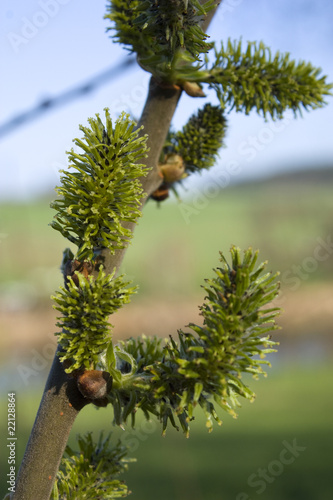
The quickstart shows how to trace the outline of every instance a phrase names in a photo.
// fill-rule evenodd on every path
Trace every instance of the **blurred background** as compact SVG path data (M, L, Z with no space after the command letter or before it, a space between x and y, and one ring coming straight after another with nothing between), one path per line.
M279 353L272 355L267 379L249 382L258 395L254 405L244 403L237 420L221 415L225 423L208 435L199 413L188 440L171 428L163 439L158 424L139 421L136 432L113 429L111 409L86 408L78 418L69 441L74 446L76 432L104 429L122 438L138 461L131 465L125 478L135 498L198 500L238 499L307 500L331 498L332 428L332 378L333 262L332 217L333 145L332 136L333 106L329 97L327 106L296 119L289 112L281 122L264 121L260 116L230 113L227 141L215 168L203 175L189 179L179 191L181 202L171 197L158 208L154 202L148 202L122 269L141 288L130 304L113 318L115 339L143 334L167 336L190 322L199 322L198 307L205 296L200 286L218 264L219 250L227 254L231 245L260 249L260 259L269 261L268 270L280 270L281 294L277 302L284 310L279 323L282 329L273 336L280 342ZM0 495L5 493L7 471L6 424L7 392L17 392L17 465L23 454L55 348L56 315L50 297L63 281L59 269L66 242L48 226L53 215L48 203L54 198L54 186L59 183L59 170L67 166L66 154L74 137L81 137L78 126L108 105L114 118L123 110L139 118L144 103L149 75L140 70L121 47L111 42L106 34L105 1L48 0L2 0L1 5L1 54L4 71L0 83L0 139L1 161L0 203L0 273L1 471ZM274 50L287 51L297 60L309 60L333 81L332 38L333 4L328 0L303 0L271 2L267 0L224 0L208 32L215 41L243 37L243 41L262 40ZM197 107L217 99L213 94L199 101L183 96L172 124L176 128L182 126ZM295 460L282 461L284 455Z

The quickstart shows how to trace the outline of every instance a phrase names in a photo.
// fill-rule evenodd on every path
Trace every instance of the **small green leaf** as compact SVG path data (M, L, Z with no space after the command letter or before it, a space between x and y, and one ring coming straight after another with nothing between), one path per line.
M112 342L110 342L107 348L106 353L106 366L108 370L108 371L116 367L116 359Z

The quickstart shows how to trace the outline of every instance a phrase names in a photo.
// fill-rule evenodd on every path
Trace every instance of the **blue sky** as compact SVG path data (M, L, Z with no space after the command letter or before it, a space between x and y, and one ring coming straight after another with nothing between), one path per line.
M28 110L42 101L78 85L123 59L128 53L110 40L105 32L108 22L103 20L106 0L89 1L85 0L2 0L0 8L1 28L0 51L3 70L0 82L0 125L19 113ZM67 166L65 151L71 149L73 137L81 136L77 125L86 123L87 118L107 106L115 117L123 109L138 117L144 104L149 75L136 66L115 79L67 105L53 110L25 126L20 127L0 140L1 166L0 199L27 198L51 189L59 182L58 170ZM228 117L229 125L225 149L221 150L219 162L212 172L234 180L251 178L301 166L320 166L323 162L332 164L333 152L332 128L333 118L333 99L329 98L325 108L308 113L296 120L289 113L283 122L266 122L254 113L247 117L232 112ZM212 40L226 40L229 36L234 39L242 37L244 41L262 40L274 51L290 52L294 59L310 61L333 81L332 41L333 1L327 0L224 0L209 30ZM206 101L183 96L174 119L174 127L180 127L197 107ZM217 102L214 94L209 94L209 100ZM198 179L193 179L191 184L198 184Z

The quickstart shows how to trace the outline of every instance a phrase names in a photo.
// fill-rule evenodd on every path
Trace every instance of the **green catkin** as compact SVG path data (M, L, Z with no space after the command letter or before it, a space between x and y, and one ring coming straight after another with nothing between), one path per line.
M265 374L263 367L270 364L264 359L266 355L275 351L276 344L267 334L277 329L275 319L279 312L279 308L267 308L267 306L278 294L279 285L276 281L276 276L265 272L265 264L255 267L258 253L248 249L242 258L240 250L232 246L231 253L231 266L221 253L221 266L215 270L215 277L206 281L204 288L207 295L200 309L204 320L203 327L190 323L188 327L190 331L178 331L179 343L172 338L163 347L160 339L143 337L122 342L114 349L110 343L107 356L103 358L101 368L111 373L114 382L113 389L109 395L109 401L118 408L116 424L123 425L131 414L135 415L137 409L141 409L148 419L150 414L159 416L164 433L168 423L177 428L176 420L187 435L195 406L201 407L207 417L207 427L211 430L213 420L221 423L214 406L216 404L233 416L236 416L235 409L239 404L239 397L253 400L255 395L242 379L242 374L249 373L255 378ZM128 406L128 401L132 401L132 405Z
M219 149L222 147L226 131L227 122L223 112L220 106L214 106L207 104L192 115L181 131L175 133L171 132L163 149L163 154L166 155L174 153L180 155L184 161L186 174L200 171L211 167L215 164Z
M62 499L71 500L83 499L87 500L102 499L108 500L127 497L130 492L124 481L118 479L119 474L123 474L128 468L128 463L136 461L132 459L126 459L127 449L119 442L111 448L111 433L104 439L102 431L96 444L92 437L92 433L77 437L79 451L75 452L68 446L67 446L58 471L51 498L53 500L58 500Z
M141 2L137 0L113 0L108 2L105 18L113 22L113 26L108 28L116 33L112 36L117 42L129 47L131 51L137 53L139 62L145 69L161 76L170 74L178 54L185 52L191 61L199 61L201 53L205 53L212 48L212 44L205 41L209 37L203 32L198 23L214 6L214 2L209 0L201 4L198 0L147 0Z
M146 156L146 136L140 138L138 129L134 130L136 124L124 112L113 124L108 109L105 109L106 125L97 114L95 119L89 119L90 127L79 127L84 133L83 140L75 139L75 143L81 150L80 154L73 151L69 152L70 171L62 171L61 186L56 189L59 196L50 206L57 211L51 225L70 241L76 244L78 248L75 258L79 260L93 260L95 251L102 248L108 248L112 254L118 249L126 247L132 236L132 231L123 227L123 222L136 222L141 215L140 202L144 195L139 178L147 174L147 167L136 162Z
M99 361L99 357L106 349L111 340L111 326L109 322L109 316L114 313L122 306L130 301L130 295L137 291L133 288L127 288L130 282L125 282L123 276L105 275L101 267L98 275L95 279L91 276L86 279L81 273L76 273L79 283L78 287L70 277L66 288L62 287L53 298L55 302L54 308L62 314L58 319L57 325L60 329L58 336L58 342L61 347L59 354L60 360L69 364L66 370L67 374L81 368L92 369L96 367Z
M273 56L271 50L261 42L249 42L243 51L242 41L233 41L229 39L226 44L221 43L221 50L215 49L215 61L204 77L199 80L208 83L216 92L223 109L233 109L249 114L253 109L266 118L269 114L273 119L282 118L285 110L290 109L296 114L302 111L322 107L325 103L324 97L331 94L332 84L326 84L326 76L320 76L321 70L303 61L297 63L290 59L289 53L282 54L278 52Z

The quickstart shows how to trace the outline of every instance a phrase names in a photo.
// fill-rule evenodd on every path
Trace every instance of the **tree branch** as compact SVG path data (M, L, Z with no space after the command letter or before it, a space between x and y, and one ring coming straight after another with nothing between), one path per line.
M141 182L146 196L142 199L141 210L143 208L147 199L160 185L163 182L158 169L158 160L170 127L171 121L178 103L181 94L181 90L177 88L164 88L158 85L153 77L150 81L148 95L138 126L143 126L142 134L147 134L148 138L147 145L149 149L148 157L144 163L151 169L146 177L141 178ZM118 271L127 249L127 248L116 250L115 254L111 255L107 249L102 252L104 259L104 265L106 273L112 273L114 268ZM136 223L125 223L124 227L134 230Z
M33 428L18 475L15 493L10 498L14 500L49 500L53 485L65 447L67 443L69 434L76 417L81 409L90 402L81 395L77 387L76 380L66 374L57 354L54 358L50 373L45 386L44 392Z
M78 390L76 380L67 375L56 353L23 460L18 474L15 493L11 496L11 500L49 500L60 462L66 446L69 434L76 417L81 409L91 401L84 398ZM152 168L149 174L142 179L142 185L146 195L142 202L143 207L149 195L153 193L159 186L162 180L158 172L158 161L176 108L182 91L176 87L166 88L158 85L155 80L151 78L147 99L138 126L144 125L142 133L148 135L148 145L150 149L146 164ZM103 252L105 272L110 274L114 269L118 272L127 248L116 251L112 256L108 251ZM204 29L208 28L212 15L204 22ZM125 226L134 231L135 224L130 223Z
M51 494L53 485L68 438L71 429L76 417L81 409L90 402L81 395L77 388L76 380L67 375L56 353L34 425L17 479L16 490L11 500L48 500ZM171 121L181 93L180 89L161 88L152 78L150 83L148 97L139 124L144 126L143 132L148 134L148 145L150 149L146 164L152 168L147 177L141 179L146 195L142 202L142 208L148 196L160 185L162 180L158 173L158 159L170 126ZM117 273L127 248L116 251L115 255L110 255L109 251L105 251L104 258L105 271L110 274L115 267ZM126 226L134 230L135 224L133 223Z

